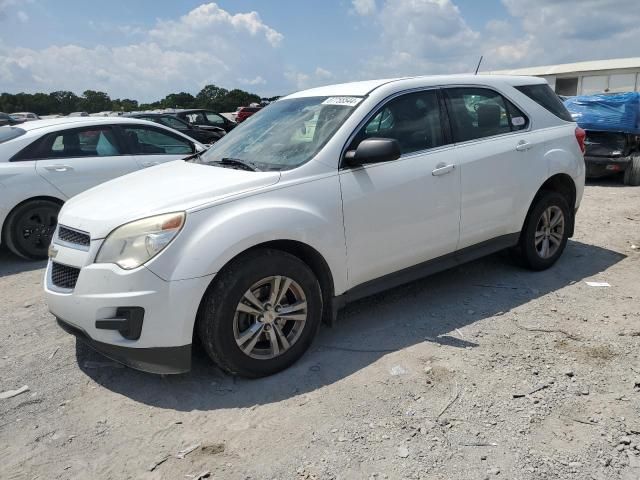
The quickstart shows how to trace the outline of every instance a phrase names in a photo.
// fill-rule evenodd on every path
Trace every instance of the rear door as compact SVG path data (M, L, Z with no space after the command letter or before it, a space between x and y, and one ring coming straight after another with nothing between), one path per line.
M122 125L120 128L122 133L131 153L140 167L145 168L170 161L182 159L190 155L195 152L195 144L186 138L163 128L144 125L135 125Z
M133 158L129 155L110 125L100 125L87 127L68 129L49 134L43 137L32 152L32 158L36 160L36 172L54 186L67 197L71 197L89 188L109 180L137 170L138 166Z
M530 120L515 104L493 89L478 87L452 87L444 90L456 148L456 156L460 165L461 197L460 249L508 234L513 233L514 217L522 211L525 203L530 202L530 196L544 180L545 169L543 165L544 145L544 136L530 131Z

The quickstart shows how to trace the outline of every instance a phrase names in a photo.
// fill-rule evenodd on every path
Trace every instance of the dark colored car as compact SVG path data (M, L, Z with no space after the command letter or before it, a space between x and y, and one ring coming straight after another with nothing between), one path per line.
M624 183L628 185L640 186L640 92L628 92L626 93L606 93L572 97L565 100L564 104L571 113L574 120L586 131L585 146L586 177L596 178L618 173L624 173Z
M188 136L204 144L211 144L216 142L227 133L224 129L215 127L210 129L204 129L188 123L172 114L141 113L130 115L132 117L152 121L163 125L178 131L183 134Z
M181 110L172 114L194 126L207 130L211 130L217 128L221 128L226 132L228 132L236 126L236 123L230 120L218 113L210 110L202 109L192 109L188 110Z
M263 108L261 107L242 107L237 111L236 118L236 123L240 123L248 118Z
M21 121L16 119L5 113L1 112L0 113L0 126L14 125L19 124L24 122Z

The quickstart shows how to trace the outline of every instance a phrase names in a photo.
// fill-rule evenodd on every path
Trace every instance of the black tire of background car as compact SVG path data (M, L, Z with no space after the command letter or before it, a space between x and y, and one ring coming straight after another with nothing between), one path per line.
M58 213L61 207L61 205L52 201L46 200L33 200L24 203L13 210L7 218L4 228L3 235L3 239L10 251L20 257L31 260L39 260L46 259L48 255L48 249L55 227ZM23 229L28 218L34 219L34 218L42 220L42 228L47 230L49 234L40 234L40 240L37 244L27 241L23 236ZM53 225L46 221L53 219Z
M556 192L542 190L536 197L525 221L524 227L521 233L519 244L512 252L522 265L532 270L540 271L549 268L558 260L565 248L568 240L569 222L573 222L573 215L564 196ZM541 258L538 254L535 247L535 233L538 222L544 210L551 206L556 206L560 208L564 215L565 224L563 237L560 246L554 255L546 259Z
M631 162L627 167L624 173L624 184L631 186L640 186L640 155L636 155L638 156L633 156Z
M323 310L321 290L318 281L309 267L297 257L278 250L268 249L257 249L248 252L224 267L211 284L204 296L199 309L196 323L197 333L204 348L212 360L221 368L231 374L252 378L258 378L274 374L285 369L297 361L310 346L319 329ZM233 331L233 321L236 308L244 294L254 283L271 275L281 275L289 277L299 284L305 293L307 304L307 319L301 335L288 351L275 358L267 360L254 359L245 354L236 344Z

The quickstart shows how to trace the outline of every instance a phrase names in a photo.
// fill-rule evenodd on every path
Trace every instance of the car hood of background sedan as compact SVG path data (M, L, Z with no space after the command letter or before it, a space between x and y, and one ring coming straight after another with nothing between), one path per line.
M104 238L116 227L129 222L158 214L181 211L216 202L232 196L263 188L278 182L280 178L280 172L255 172L197 164L181 161L174 161L120 177L95 187L72 198L64 206L59 215L59 223L77 229L91 233L91 239Z

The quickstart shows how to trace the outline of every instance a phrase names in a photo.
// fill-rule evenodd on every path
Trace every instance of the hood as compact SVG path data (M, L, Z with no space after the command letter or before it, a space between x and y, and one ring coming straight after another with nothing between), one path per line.
M115 228L125 223L158 214L187 210L199 206L219 201L228 197L263 188L279 182L280 172L255 172L191 163L180 160L163 164L123 176L107 182L77 195L65 203L59 215L59 223L70 227L89 232L92 239L104 238Z

